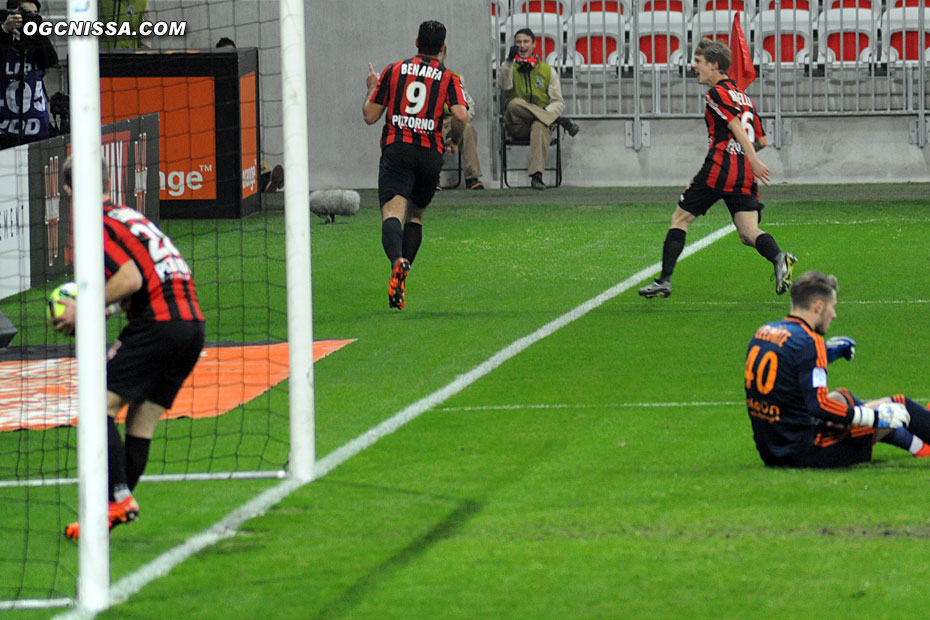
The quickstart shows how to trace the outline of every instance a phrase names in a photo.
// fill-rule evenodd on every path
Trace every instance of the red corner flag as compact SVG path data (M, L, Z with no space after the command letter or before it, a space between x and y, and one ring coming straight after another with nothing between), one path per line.
M745 91L756 77L751 54L741 26L740 17L740 12L736 12L731 30L729 41L732 54L731 66L729 76L735 80L740 91Z

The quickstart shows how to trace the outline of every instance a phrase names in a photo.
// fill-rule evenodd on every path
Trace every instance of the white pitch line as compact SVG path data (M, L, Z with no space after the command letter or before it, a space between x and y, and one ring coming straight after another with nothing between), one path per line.
M661 263L655 263L585 302L526 336L517 340L468 372L460 375L444 387L410 405L393 416L319 460L315 466L314 477L321 477L348 459L419 416L457 394L535 343L551 335L563 327L573 322L657 272L661 267ZM731 223L684 248L679 260L685 258L706 247L736 229Z
M884 223L897 225L914 223L915 224L921 224L930 222L930 218L912 217L914 218L896 219L892 220L885 218L872 218L856 220L789 220L783 219L777 222L767 222L765 227L802 226L806 227L817 226L852 226L864 224Z
M736 306L757 307L762 305L785 306L785 300L754 301L753 302L732 300L728 301L690 300L686 299L685 300L665 301L664 305L712 306ZM904 299L888 300L848 300L841 297L839 302L839 306L856 305L920 305L930 303L929 299L914 299L908 300ZM641 305L637 301L629 301L627 302L621 302L625 305Z
M647 408L681 408L730 406L745 405L745 401L686 401L684 402L638 402L594 404L571 404L567 403L537 404L484 405L470 406L448 407L437 408L437 411L451 413L493 411L522 411L526 410L595 409L626 408L640 409ZM928 402L926 397L911 398L919 403Z
M319 479L350 458L471 385L519 353L624 292L661 269L661 263L654 263L536 330L510 344L470 371L460 375L444 387L415 402L376 426L330 453L315 463L313 480ZM262 514L308 482L289 479L267 490L203 532L193 536L180 545L165 552L150 562L111 586L111 605L122 603L152 581L166 575L177 565L206 548L235 534L239 527L248 520ZM735 230L733 225L729 224L687 246L678 260L683 259L701 250ZM89 620L98 613L79 606L73 610L55 616L55 620Z
M198 553L222 540L233 536L246 521L261 515L307 482L288 479L263 492L204 531L188 538L185 542L165 552L141 568L121 579L111 586L109 607L122 603L149 583L168 574L174 567ZM78 606L71 610L55 616L53 620L90 620L105 609L94 611Z
M672 408L707 407L745 405L744 401L693 401L689 402L638 402L594 404L571 404L565 403L543 404L480 405L476 406L444 407L437 409L437 411L446 412L502 411L539 410L576 409L645 408Z

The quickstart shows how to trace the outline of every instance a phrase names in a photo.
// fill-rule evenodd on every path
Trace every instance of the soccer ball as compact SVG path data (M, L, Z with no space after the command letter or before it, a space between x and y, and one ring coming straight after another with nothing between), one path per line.
M66 282L53 290L48 297L46 310L47 320L50 322L57 318L65 311L66 307L60 300L66 299L75 300L77 291L77 285L73 282Z

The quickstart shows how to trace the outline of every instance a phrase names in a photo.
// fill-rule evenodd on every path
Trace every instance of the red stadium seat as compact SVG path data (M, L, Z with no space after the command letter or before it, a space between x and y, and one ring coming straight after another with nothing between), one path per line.
M881 5L881 0L875 0L875 3L871 0L832 0L829 8L833 9L844 8L854 8L874 10L877 6L879 9Z
M662 12L644 12L639 14L638 37L634 50L638 50L640 64L647 68L663 65L683 65L688 61L685 57L687 50L688 22L684 13Z
M708 13L719 12L733 13L740 10L747 17L751 19L755 13L755 2L751 0L702 0L698 5L698 13Z
M893 8L886 12L882 19L882 36L884 41L883 58L891 62L901 61L908 64L915 64L919 62L922 54L930 62L930 19L925 18L925 24L923 33L918 28L920 7L913 7ZM930 13L925 7L925 13Z
M781 5L781 10L786 10L795 9L799 10L810 11L810 4L808 0L782 0ZM770 0L768 4L765 8L765 10L776 10L776 4L775 0Z
M766 10L761 12L756 16L754 24L755 38L754 58L758 64L773 64L777 60L783 64L807 64L812 60L812 34L815 27L811 13L805 10L783 10L779 12ZM776 59L776 37L780 35L776 25L780 17L780 33L781 57Z
M589 0L582 3L579 12L584 13L618 13L625 16L631 15L631 5L629 0Z
M508 50L515 32L523 28L531 28L536 38L536 54L544 61L551 65L561 64L563 33L562 21L558 15L549 13L521 13L512 15L503 21L501 29Z
M821 15L818 28L820 43L818 61L830 65L852 65L871 62L877 58L877 19L871 8L840 8L836 9L828 9Z
M565 23L568 44L567 63L577 71L602 70L606 67L616 67L621 64L624 50L625 27L623 19L619 13L582 12L572 15Z
M694 49L703 37L721 41L731 47L729 39L736 11L717 10L719 11L700 11L694 15L691 24L693 47ZM748 43L751 35L751 17L741 12L741 24Z
M514 5L514 13L546 13L560 15L566 15L570 12L569 3L564 0L519 0Z
M649 19L642 14L658 13L661 14L668 13L674 15L684 14L687 20L690 20L693 12L693 5L691 0L646 0L641 7L640 12L640 20Z

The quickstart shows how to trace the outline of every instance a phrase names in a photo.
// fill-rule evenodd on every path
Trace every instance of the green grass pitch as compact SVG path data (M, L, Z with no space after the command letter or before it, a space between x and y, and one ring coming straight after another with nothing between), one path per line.
M878 445L874 463L832 473L764 469L753 444L742 388L745 348L757 325L788 313L788 297L775 297L770 265L731 234L678 263L670 299L641 300L632 288L524 351L453 397L300 490L229 538L179 566L100 618L464 619L925 618L930 520L923 497L930 465L892 446ZM317 455L324 456L407 406L446 385L519 338L658 261L676 189L561 189L542 193L526 191L442 192L427 212L423 245L407 283L407 306L401 313L387 309L388 263L382 252L375 193L363 191L363 208L355 218L313 228L314 337L358 340L315 365ZM831 331L858 339L857 358L832 364L829 382L868 398L896 392L930 400L926 369L930 187L907 186L765 188L763 228L800 259L797 269L820 269L840 278L838 316ZM166 222L166 228L191 261L215 339L249 340L255 324L284 337L282 215L270 212L239 223ZM271 484L270 480L202 483L143 483L137 491L142 517L110 537L114 581L206 528ZM266 251L272 258L251 257L241 283L214 284L229 268L210 258L212 247L225 243ZM37 490L28 522L70 520L77 504L73 487L60 491L63 508ZM40 541L45 551L61 550L63 568L48 567L60 590L74 589L75 546L50 538ZM691 243L730 223L721 203L691 227ZM231 294L249 301L237 316L217 312L217 303ZM286 382L260 406L286 411ZM9 619L50 618L57 611L2 612ZM0 582L8 584L22 566L1 562ZM245 408L219 424L247 425L252 417ZM286 437L285 416L275 434Z

